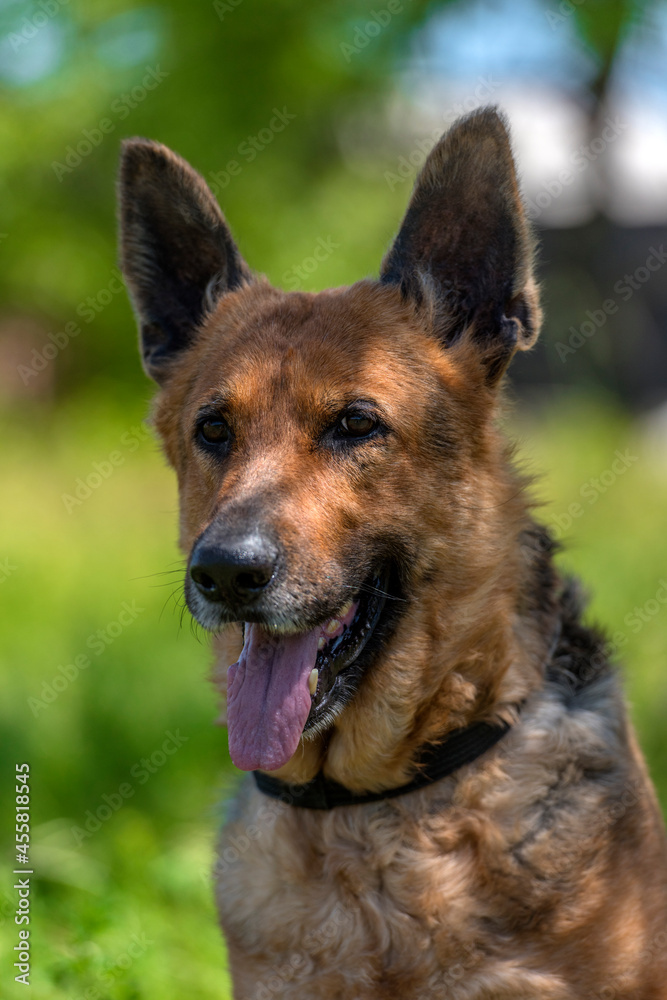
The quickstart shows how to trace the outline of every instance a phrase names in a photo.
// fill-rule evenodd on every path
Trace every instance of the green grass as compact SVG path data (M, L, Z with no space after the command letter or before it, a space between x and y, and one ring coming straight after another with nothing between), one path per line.
M207 678L210 654L184 621L180 627L179 574L180 561L175 544L177 513L174 481L152 440L132 437L143 416L138 406L100 405L101 393L61 409L5 418L2 430L5 447L0 514L3 536L0 558L13 568L0 587L4 619L0 700L0 743L7 768L0 793L5 815L12 809L14 762L31 763L33 885L31 934L33 994L43 1000L120 999L215 1000L229 996L224 946L217 929L208 873L224 793L234 782L224 732L214 726L215 697ZM625 636L621 649L632 711L664 806L667 802L667 745L666 606L655 597L667 572L667 459L651 453L637 425L603 404L572 398L537 413L519 413L513 420L525 466L543 475L536 492L550 500L540 514L550 524L561 522L574 502L581 508L562 540L569 544L560 561L583 577L593 594L590 617ZM5 968L15 940L12 856L5 854L0 887L0 917ZM123 460L81 504L68 511L62 497L115 450ZM602 493L588 482L613 467L615 452L628 450L632 461ZM140 761L158 752L171 731L182 744L170 755L158 753L150 775ZM110 815L83 840L87 813ZM134 617L116 629L123 604L136 602ZM96 633L110 626L117 635L102 649ZM77 675L71 668L77 656L91 660ZM22 987L12 984L5 996L23 996ZM647 620L633 617L638 606Z

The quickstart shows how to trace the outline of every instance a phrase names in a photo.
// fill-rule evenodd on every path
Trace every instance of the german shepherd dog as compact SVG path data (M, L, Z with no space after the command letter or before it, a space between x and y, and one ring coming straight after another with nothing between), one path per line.
M180 485L180 540L187 557L185 599L194 618L215 636L242 622L243 644L226 674L229 747L234 765L248 772L221 836L216 893L236 998L308 1000L587 998L618 1000L667 998L667 845L659 810L601 634L582 624L577 587L559 576L553 562L554 543L531 515L531 502L497 425L502 377L513 354L534 344L542 320L533 272L534 243L520 199L506 121L487 107L457 122L430 153L379 277L315 294L279 291L249 270L204 179L168 148L140 138L125 143L120 181L122 265L139 321L144 368L159 385L153 420Z

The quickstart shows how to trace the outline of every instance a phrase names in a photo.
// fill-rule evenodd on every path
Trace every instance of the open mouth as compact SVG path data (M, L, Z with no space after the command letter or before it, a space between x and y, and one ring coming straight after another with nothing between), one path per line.
M235 765L244 770L278 770L293 756L303 733L322 731L355 692L377 645L374 640L388 599L389 573L374 573L336 615L307 632L286 635L254 622L244 625L244 646L238 661L227 669L227 717L230 754Z
M380 618L386 602L388 581L385 574L378 574L364 586L360 593L322 626L315 665L309 675L308 682L312 705L305 726L305 731L322 724L338 703L349 696L355 688L362 671L354 669L362 652L371 638Z

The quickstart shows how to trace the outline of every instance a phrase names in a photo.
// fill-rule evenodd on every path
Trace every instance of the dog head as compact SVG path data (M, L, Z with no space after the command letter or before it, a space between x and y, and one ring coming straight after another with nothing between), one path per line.
M232 622L244 622L245 648L227 676L230 753L240 768L281 769L303 739L339 727L366 687L385 688L392 658L410 648L410 623L420 619L420 636L471 628L461 608L462 597L495 599L488 583L506 554L498 510L509 503L516 483L508 473L493 423L499 382L514 352L532 346L541 317L532 272L532 242L519 197L506 125L495 109L485 109L457 122L432 151L419 177L402 226L383 263L380 278L316 294L280 291L254 276L241 257L211 191L187 163L159 144L135 138L124 145L120 186L123 269L139 321L143 366L159 387L154 420L179 481L182 546L188 557L185 592L192 616L213 633ZM413 670L425 670L424 649L415 647Z

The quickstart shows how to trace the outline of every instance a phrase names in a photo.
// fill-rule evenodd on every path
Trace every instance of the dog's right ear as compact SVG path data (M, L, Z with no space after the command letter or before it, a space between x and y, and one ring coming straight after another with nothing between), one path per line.
M138 319L144 368L149 376L160 382L167 376L173 359L191 343L201 320L219 296L251 281L251 272L241 257L216 201L202 177L183 160L163 145L145 139L130 139L123 143L119 185L121 264Z

